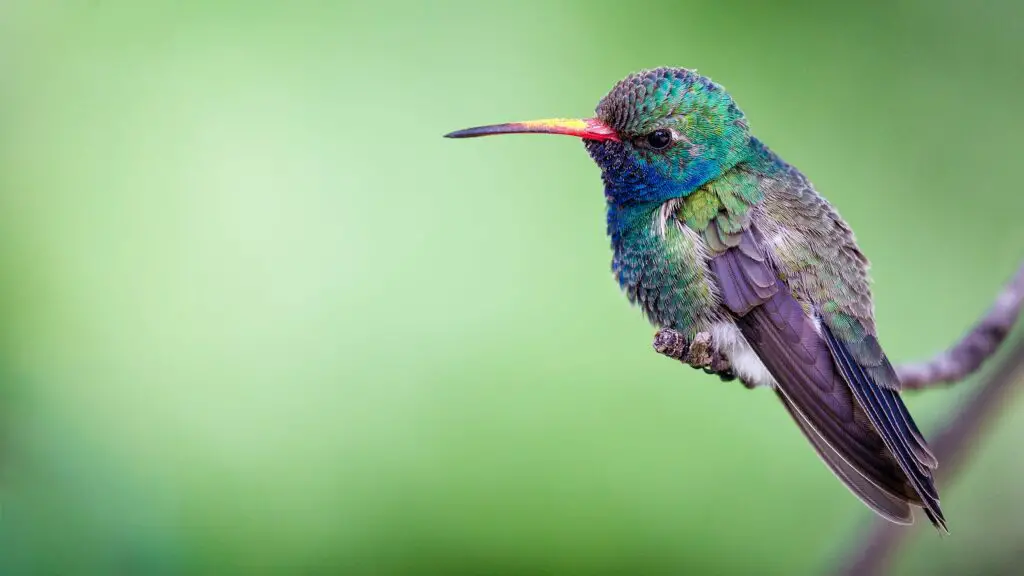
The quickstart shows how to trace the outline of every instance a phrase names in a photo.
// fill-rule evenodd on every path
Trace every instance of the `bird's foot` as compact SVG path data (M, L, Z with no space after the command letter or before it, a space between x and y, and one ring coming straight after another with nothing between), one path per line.
M687 340L683 334L672 329L661 329L655 336L653 344L654 349L661 354L678 360L692 367L703 370L708 373L717 374L726 380L735 379L729 360L714 347L711 334L706 332L698 332L692 340Z
M653 347L658 353L680 361L694 368L700 369L709 374L718 375L722 381L732 381L738 379L732 368L729 359L714 346L712 335L707 332L698 332L692 340L688 340L683 334L672 329L660 329L654 338ZM740 379L741 383L748 388L754 388L751 384Z

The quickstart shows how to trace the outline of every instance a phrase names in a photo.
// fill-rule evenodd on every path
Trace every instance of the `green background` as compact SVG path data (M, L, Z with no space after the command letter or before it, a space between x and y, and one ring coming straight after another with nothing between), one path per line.
M0 9L0 574L338 573L343 574L802 574L823 569L872 518L820 462L769 393L722 383L652 353L652 329L611 280L599 171L573 139L523 136L467 141L442 140L444 132L476 124L554 116L586 116L618 78L658 64L696 68L732 90L757 135L809 176L848 219L872 260L881 340L895 361L923 358L949 345L985 310L1024 252L1021 115L1024 3L917 0L898 2L418 3L12 0ZM1003 571L1024 552L1024 404L1018 400L1004 410L962 473L940 487L953 536L942 540L931 529L916 530L897 568L906 574ZM908 402L927 434L971 391L969 385L910 396Z

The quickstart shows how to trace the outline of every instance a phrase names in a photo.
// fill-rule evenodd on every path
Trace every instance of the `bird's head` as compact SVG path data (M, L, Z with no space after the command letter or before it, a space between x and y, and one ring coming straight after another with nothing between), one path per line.
M620 204L656 202L687 195L748 157L751 152L749 129L743 114L723 88L695 72L680 68L659 68L633 74L620 81L598 104L595 117L581 120L552 119L477 127L450 133L448 137L459 138L512 133L544 133L570 135L582 138L589 153L601 169L609 202Z

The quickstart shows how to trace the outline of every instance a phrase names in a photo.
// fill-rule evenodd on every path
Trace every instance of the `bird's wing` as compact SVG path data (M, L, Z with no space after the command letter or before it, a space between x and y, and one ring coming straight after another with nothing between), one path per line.
M926 458L927 449L897 393L878 385L859 363L856 353L836 336L813 307L804 308L771 263L776 258L754 224L739 232L725 235L712 224L706 235L718 234L725 249L713 255L710 264L724 306L732 313L744 337L778 383L778 391L802 430L835 473L856 494L881 515L899 522L909 520L899 501L922 506L935 525L946 529L931 474L935 459Z

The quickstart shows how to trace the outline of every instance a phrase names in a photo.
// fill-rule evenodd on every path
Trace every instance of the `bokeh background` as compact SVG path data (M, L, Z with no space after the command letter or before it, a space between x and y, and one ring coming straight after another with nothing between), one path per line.
M477 124L539 117L587 115L613 83L631 71L661 65L694 67L730 88L759 136L808 175L853 225L873 267L881 339L895 361L923 358L949 345L980 315L1024 254L1020 95L1024 89L1024 4L1015 1L787 2L315 2L71 0L60 3L8 0L0 11L0 574L336 573L341 574L805 574L825 570L872 518L818 460L769 393L722 383L652 353L652 330L611 281L599 174L579 143L566 138L522 137L468 141L443 140L446 131ZM1005 407L962 472L941 486L953 537L917 530L896 566L906 575L1005 572L1024 555L1024 402ZM971 386L915 394L907 400L926 432L934 431Z

